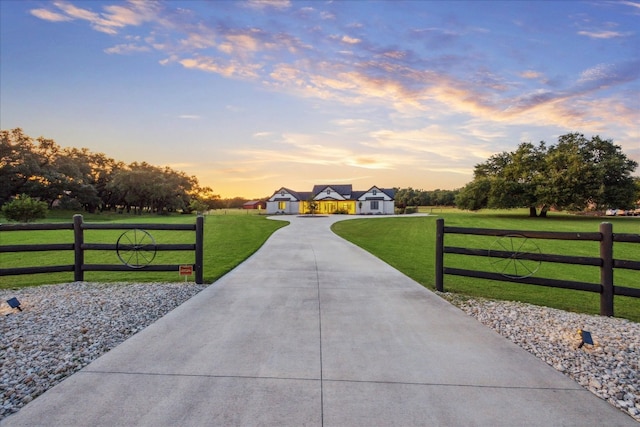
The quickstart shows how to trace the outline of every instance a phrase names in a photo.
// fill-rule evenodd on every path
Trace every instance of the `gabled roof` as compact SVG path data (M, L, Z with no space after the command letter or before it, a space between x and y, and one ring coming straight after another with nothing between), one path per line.
M348 184L349 185L315 185L313 188L313 194L316 195L329 188L333 189L335 191L340 195L350 197L352 193L352 185Z
M281 187L281 188L274 192L274 195L280 193L285 192L292 195L293 196L297 199L300 200L304 200L300 198L300 193L293 190L289 189L285 187Z
M383 193L391 199L394 200L395 198L395 189L392 188L390 189L381 188L376 186L374 186L367 190L368 191L355 192L353 198L356 199L360 199L366 194L371 193L374 189L378 191ZM368 200L372 198L367 198Z
M386 194L392 199L395 199L395 189L393 188L379 188L379 190L380 190Z

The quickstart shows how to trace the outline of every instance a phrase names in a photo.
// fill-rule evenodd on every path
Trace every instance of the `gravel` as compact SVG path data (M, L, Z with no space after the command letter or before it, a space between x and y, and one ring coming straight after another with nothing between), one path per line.
M16 412L24 405L167 313L206 287L190 283L104 284L77 282L68 284L41 286L16 290L0 290L0 420ZM23 311L12 310L4 301L15 296L20 301Z
M0 291L0 419L8 416L50 388L150 324L206 287L190 283L105 284L78 282L74 283ZM640 324L621 319L579 314L521 303L468 298L441 292L442 297L571 378L593 393L640 421ZM595 345L586 344L580 348L580 329L590 331ZM17 296L24 311L11 310L5 301Z

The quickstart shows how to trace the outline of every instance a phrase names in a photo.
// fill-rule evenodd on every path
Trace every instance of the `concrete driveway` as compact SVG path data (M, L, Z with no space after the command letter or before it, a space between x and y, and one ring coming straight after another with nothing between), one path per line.
M4 421L1 426L415 426L601 426L637 426L636 422L626 415L378 259L330 232L331 223L351 217L336 216L308 218L280 217L292 223L276 232L252 257L204 291L41 396Z

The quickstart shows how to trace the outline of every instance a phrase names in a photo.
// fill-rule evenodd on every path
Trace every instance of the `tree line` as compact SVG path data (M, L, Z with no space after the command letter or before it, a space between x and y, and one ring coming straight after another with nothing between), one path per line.
M411 188L396 188L396 205L399 209L414 206L456 206L461 209L476 210L484 208L528 208L531 216L546 216L548 209L573 210L618 208L625 209L633 208L640 201L640 179L631 176L639 164L629 159L613 141L594 136L590 140L578 132L560 136L557 144L549 146L543 141L537 144L521 143L515 151L498 153L474 167L474 179L461 189L425 191ZM162 168L143 162L123 163L100 153L94 153L85 148L63 148L51 139L41 137L34 139L25 134L19 127L11 130L0 130L0 207L22 194L47 203L49 208L56 207L90 212L112 210L137 213L152 212L158 213L204 211L209 209L240 208L248 200L240 197L222 199L209 187L200 185L197 178L167 167Z
M411 187L406 188L396 188L395 197L395 203L397 208L404 208L414 206L455 206L455 199L459 191L460 190L443 190L439 189L433 190L428 190L414 189Z
M165 212L203 210L220 202L220 197L214 194L211 188L201 186L196 177L165 167L159 167L143 162L124 163L113 159L102 153L94 153L85 148L63 148L53 140L42 137L34 139L25 134L19 127L11 130L0 130L0 207L16 196L23 194L47 203L49 208L58 207L65 209L82 209L88 212L115 210L137 213L148 212L161 213Z

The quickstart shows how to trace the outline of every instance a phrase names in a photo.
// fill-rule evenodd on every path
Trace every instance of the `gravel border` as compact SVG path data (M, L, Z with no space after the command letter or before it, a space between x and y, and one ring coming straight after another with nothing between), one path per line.
M141 284L76 282L65 284L22 288L17 290L0 290L0 420L14 413L35 398L207 287L190 283L147 283ZM471 298L449 293L437 293L442 297L571 378L596 395L640 421L640 324L621 319L573 313L522 303ZM578 348L581 341L578 329L589 330L595 343ZM5 300L17 296L24 311L11 310Z
M14 413L35 398L170 311L206 287L192 283L146 283L142 284L116 283L103 284L99 283L76 282L66 284L29 287L13 290L0 290L0 420ZM5 300L16 296L21 303L22 312L11 310Z

